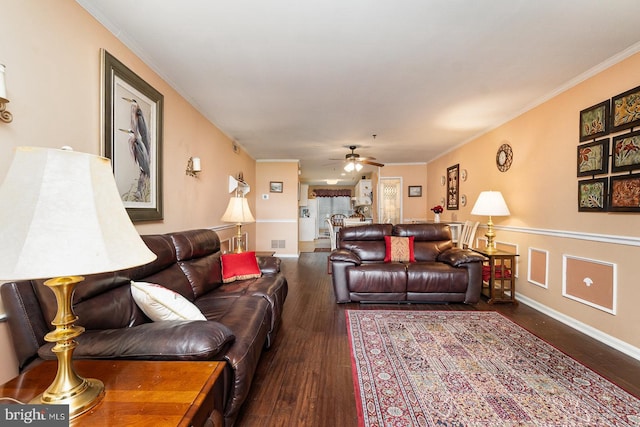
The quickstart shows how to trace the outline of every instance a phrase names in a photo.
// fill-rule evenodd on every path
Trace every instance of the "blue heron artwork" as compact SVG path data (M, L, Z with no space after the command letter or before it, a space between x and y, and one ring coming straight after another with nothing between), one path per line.
M163 219L162 181L163 95L102 48L103 79L104 83L103 93L104 155L111 160L118 191L124 206L133 222Z
M133 182L130 182L124 192L121 194L123 201L138 202L149 202L151 198L150 189L151 167L151 147L149 134L147 124L144 113L137 100L133 98L123 97L120 98L130 104L128 127L120 127L117 129L127 135L126 143L130 156L130 163L135 165L137 171L133 178Z

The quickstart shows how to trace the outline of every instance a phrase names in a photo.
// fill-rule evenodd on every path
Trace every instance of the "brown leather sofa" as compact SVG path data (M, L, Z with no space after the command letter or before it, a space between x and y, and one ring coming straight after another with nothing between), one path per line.
M454 247L449 226L445 224L375 224L362 226L342 228L339 233L337 249L328 256L331 264L333 286L337 303L356 302L461 302L472 304L479 302L482 283L482 266L483 256L470 250ZM414 237L415 262L384 262L386 249L385 236Z
M225 377L225 426L232 426L240 408L249 391L254 373L263 350L271 345L279 329L281 314L288 290L286 278L280 271L280 259L275 257L258 257L258 263L263 276L255 279L243 280L222 284L220 241L217 234L210 230L192 230L167 234L142 236L146 244L158 257L153 263L127 270L89 276L77 286L74 296L74 310L80 319L76 322L87 330L77 340L79 344L73 358L163 360L215 360L226 361ZM56 359L50 348L54 345L44 341L43 337L52 327L49 322L54 318L57 307L53 293L39 280L7 283L2 286L1 292L21 372L44 359ZM130 280L156 283L177 292L195 304L208 321L167 321L153 322L138 308L131 294Z

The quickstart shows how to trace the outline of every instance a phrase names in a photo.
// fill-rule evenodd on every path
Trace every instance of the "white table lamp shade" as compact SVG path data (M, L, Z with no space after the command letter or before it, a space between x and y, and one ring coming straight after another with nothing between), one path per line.
M110 271L115 271L152 262L156 257L143 242L128 216L124 207L116 186L109 159L85 153L63 150L28 147L17 147L12 164L0 189L0 280L17 280L85 275Z
M479 196L471 211L471 215L488 216L509 216L510 212L502 195L499 191L482 191Z
M247 199L243 197L232 197L230 200L226 210L221 219L221 220L225 222L238 223L245 223L256 222L250 210Z

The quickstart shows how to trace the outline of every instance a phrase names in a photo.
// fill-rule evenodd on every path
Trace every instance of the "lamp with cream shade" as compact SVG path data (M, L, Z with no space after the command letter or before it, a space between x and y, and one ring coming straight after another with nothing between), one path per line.
M494 241L495 235L493 228L492 216L509 216L510 212L500 191L482 191L472 209L471 213L472 215L489 216L487 233L485 235L487 238L487 252L491 252L496 250Z
M247 199L242 196L242 193L237 192L236 196L232 197L230 200L226 210L221 219L222 221L227 222L235 223L237 232L236 235L236 240L235 253L243 253L242 242L242 235L241 228L243 223L249 223L256 222L250 210Z
M73 311L72 300L76 286L84 280L84 275L120 270L148 263L157 257L147 248L131 222L118 192L109 159L85 153L45 148L18 147L6 177L0 189L0 280L50 279L43 283L53 291L58 305L56 316L51 323L56 328L45 336L46 341L56 343L52 350L58 359L57 373L52 385L31 403L69 404L69 416L73 418L89 410L99 402L104 395L104 384L99 380L81 378L74 370L72 361L73 351L78 345L75 339L84 332L84 328L75 324L78 318Z

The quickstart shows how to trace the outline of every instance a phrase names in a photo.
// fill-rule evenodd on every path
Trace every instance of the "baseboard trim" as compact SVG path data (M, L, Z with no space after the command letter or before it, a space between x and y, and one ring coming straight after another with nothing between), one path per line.
M640 361L640 349L632 345L581 322L571 317L565 315L557 311L523 295L516 293L516 297L518 301L559 321L627 355L639 361Z

